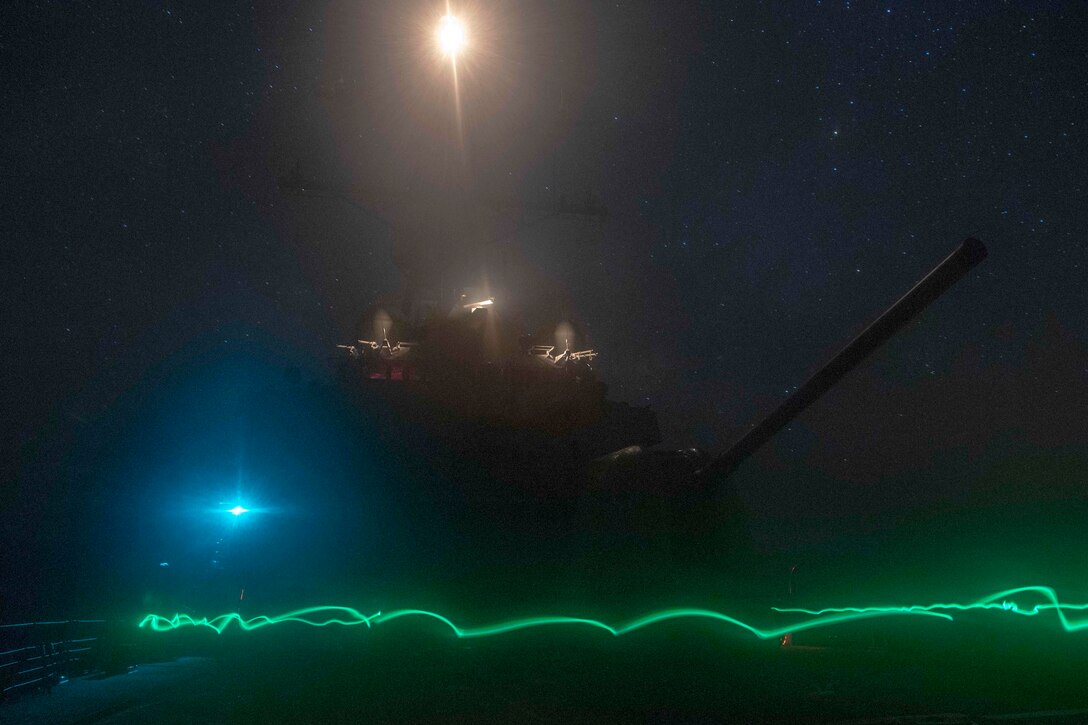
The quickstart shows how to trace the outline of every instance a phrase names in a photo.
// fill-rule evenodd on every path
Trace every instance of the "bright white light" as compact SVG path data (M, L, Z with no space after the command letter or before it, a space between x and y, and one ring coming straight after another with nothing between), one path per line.
M249 510L237 504L234 508L228 510L228 512L232 514L236 517L248 512Z
M473 312L479 309L490 306L494 304L494 298L493 297L481 301L464 304L463 308Z
M454 57L466 46L466 36L464 27L458 19L451 15L446 15L441 19L437 34L438 44L444 55Z

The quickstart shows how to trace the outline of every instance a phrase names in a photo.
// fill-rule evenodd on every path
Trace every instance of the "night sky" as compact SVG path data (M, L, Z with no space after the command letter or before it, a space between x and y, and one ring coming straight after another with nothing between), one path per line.
M452 143L449 67L432 50L439 2L204 3L7 3L0 12L2 154L3 449L3 547L55 560L73 545L65 532L86 522L79 512L122 491L160 491L184 484L159 472L154 482L118 481L116 471L135 471L132 429L157 420L164 436L143 453L174 469L191 451L164 421L184 404L200 435L226 435L218 403L239 387L269 384L297 366L305 382L327 378L334 344L352 339L362 310L377 296L396 297L401 283L391 250L404 212L389 213L376 189L406 189L412 176L460 158L479 193L516 198L525 204L595 195L610 209L605 222L562 218L531 226L508 242L524 271L502 291L515 304L542 300L582 325L614 398L657 410L667 443L721 450L969 235L986 241L991 257L764 450L735 477L758 540L771 549L834 539L842 531L865 531L877 518L952 507L1080 498L1088 455L1088 244L1088 43L1088 7L1080 2L824 2L783 3L503 2L458 3L471 33L462 73L463 148ZM286 194L275 181L296 167L308 175L359 191L354 203Z

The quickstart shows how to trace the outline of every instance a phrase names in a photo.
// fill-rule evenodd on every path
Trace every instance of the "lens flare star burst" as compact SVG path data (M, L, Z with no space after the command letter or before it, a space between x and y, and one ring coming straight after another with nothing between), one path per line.
M441 51L444 55L454 58L463 50L467 43L466 31L462 22L455 16L448 14L440 19L436 37Z

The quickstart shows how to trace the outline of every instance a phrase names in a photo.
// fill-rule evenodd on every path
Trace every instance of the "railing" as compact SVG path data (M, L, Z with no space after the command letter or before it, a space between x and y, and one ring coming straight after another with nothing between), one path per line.
M102 658L102 639L105 629L105 620L62 620L55 621L0 625L0 700L25 692L40 689L47 690L71 677L88 673L100 667Z

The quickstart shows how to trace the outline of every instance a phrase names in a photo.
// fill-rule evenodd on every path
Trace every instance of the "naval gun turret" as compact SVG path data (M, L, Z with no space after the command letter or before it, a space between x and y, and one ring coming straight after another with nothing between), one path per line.
M632 552L638 551L642 566L651 567L649 549L667 565L685 564L718 567L727 559L743 566L749 548L742 504L729 482L730 475L754 453L956 283L987 257L987 249L979 239L969 238L773 410L718 456L693 448L669 450L632 446L594 460L589 469L582 508L582 530L589 532L584 548L598 571L618 568L617 562L632 562Z
M344 364L358 372L360 404L382 413L381 424L390 430L391 446L425 458L450 476L414 497L438 508L443 521L457 521L458 537L422 557L451 575L466 560L485 570L494 551L518 560L518 571L554 571L556 579L579 575L581 588L607 587L616 595L633 587L667 587L672 578L713 570L721 577L753 560L743 507L728 479L737 467L986 257L983 242L968 239L776 408L718 456L695 448L665 449L655 447L661 439L652 410L611 402L591 366L598 351L565 341L564 349L520 336L500 319L501 299L477 306L416 331L417 375L409 379L370 375L357 359L346 358Z

